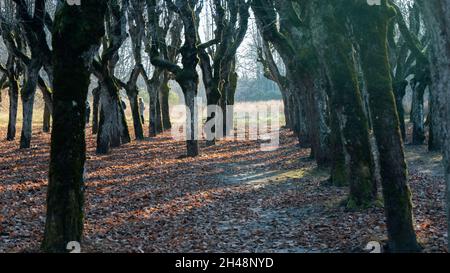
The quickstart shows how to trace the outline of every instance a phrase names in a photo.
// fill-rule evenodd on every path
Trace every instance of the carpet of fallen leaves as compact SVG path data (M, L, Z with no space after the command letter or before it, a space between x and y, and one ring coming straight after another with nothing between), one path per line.
M316 168L314 162L309 159L309 151L298 147L290 132L282 130L280 148L270 152L261 151L259 141L222 141L215 147L202 147L202 155L197 158L180 158L185 152L184 143L175 141L167 133L152 139L128 144L113 150L110 155L102 156L95 155L95 137L88 133L88 148L85 231L82 252L362 252L369 241L386 241L386 229L383 210L380 206L361 211L349 211L340 205L347 194L347 189L326 186L327 172ZM43 235L50 135L35 130L31 149L18 150L18 141L10 142L0 140L0 252L37 252ZM417 233L425 252L446 252L446 232L444 198L444 184L439 155L427 153L425 147L407 147L407 151ZM6 128L0 128L2 139Z

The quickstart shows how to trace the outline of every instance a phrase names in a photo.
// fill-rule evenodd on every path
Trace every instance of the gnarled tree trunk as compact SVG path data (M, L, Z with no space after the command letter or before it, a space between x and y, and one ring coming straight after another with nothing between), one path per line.
M65 2L55 15L56 27L53 33L53 57L55 68L53 87L54 86L53 128L52 133L48 192L47 197L47 210L44 237L42 244L42 249L47 252L67 252L67 243L73 241L81 242L83 230L84 201L85 149L85 122L86 100L90 78L88 67L93 57L93 48L99 48L100 38L104 32L103 16L105 9L105 3L92 0L85 0L81 6L70 6Z

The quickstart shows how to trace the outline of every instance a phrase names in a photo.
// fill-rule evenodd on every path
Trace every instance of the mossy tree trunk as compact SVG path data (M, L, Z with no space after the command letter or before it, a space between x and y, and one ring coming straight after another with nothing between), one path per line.
M414 229L411 195L407 179L407 171L399 119L392 84L387 48L387 34L389 19L394 16L395 10L387 4L387 0L383 0L379 6L369 6L366 1L353 2L352 9L348 10L360 49L361 62L369 97L369 104L372 115L374 132L378 146L380 161L380 169L387 222L388 236L388 251L393 252L412 252L419 251L419 247Z
M313 40L317 50L320 62L324 65L330 85L329 97L332 116L332 137L334 154L332 161L332 181L337 185L350 184L350 192L348 206L353 207L365 207L373 203L376 199L377 190L374 175L369 136L368 121L363 108L363 102L359 85L352 45L350 39L346 36L347 30L343 13L343 2L325 3L321 1L315 1L309 8L316 16L312 16L311 29Z
M331 131L330 139L332 156L330 178L333 185L339 187L349 186L350 181L349 163L346 159L346 154L349 154L344 150L344 146L342 142L342 133L339 122L338 114L335 108L331 106L331 113L330 117ZM364 201L358 201L361 203L366 203L373 199L373 195L369 195L368 200ZM359 198L351 198L355 200L365 198L363 197ZM356 191L359 192L364 192L362 191ZM353 192L350 194L354 194Z
M53 58L55 67L54 80L53 84L54 88L53 126L51 144L51 153L47 199L47 214L42 249L47 252L67 252L66 246L68 242L73 241L81 242L83 229L84 191L85 153L86 149L85 140L85 120L86 102L90 78L89 66L94 56L94 49L99 49L100 39L104 33L103 15L105 11L105 3L92 0L84 0L81 6L70 6L65 2L55 15L56 27L53 31Z

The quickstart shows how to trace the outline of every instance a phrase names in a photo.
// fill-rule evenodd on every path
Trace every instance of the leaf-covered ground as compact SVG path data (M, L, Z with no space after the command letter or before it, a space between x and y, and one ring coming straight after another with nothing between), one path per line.
M222 141L216 147L202 148L202 155L198 158L179 159L185 152L184 143L173 141L168 133L153 139L129 144L114 150L107 156L95 156L95 138L89 134L88 141L85 235L82 247L84 252L363 252L368 241L386 241L384 213L381 207L360 211L349 211L340 205L347 193L347 189L326 186L327 172L316 168L314 162L308 159L309 151L298 148L294 137L289 132L282 130L280 149L272 152L262 152L258 141ZM0 143L0 252L39 252L39 243L42 239L45 217L45 202L49 153L49 135L35 130L31 150L18 150L18 142L4 142L5 127L0 129L2 139ZM446 232L444 201L445 186L439 162L441 158L436 154L427 154L425 147L407 147L410 181L413 193L417 235L427 252L445 252Z

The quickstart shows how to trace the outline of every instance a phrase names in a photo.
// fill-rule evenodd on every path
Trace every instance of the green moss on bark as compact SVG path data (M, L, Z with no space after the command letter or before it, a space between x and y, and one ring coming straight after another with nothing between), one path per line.
M396 252L414 252L420 249L415 235L412 211L411 193L407 181L407 171L400 128L400 123L395 101L387 52L387 40L388 22L395 12L384 0L380 6L371 6L359 3L352 6L350 16L360 48L362 66L367 87L370 96L369 103L373 119L373 127L378 146L380 157L380 172L382 180L383 192L386 213L389 244L389 251Z

